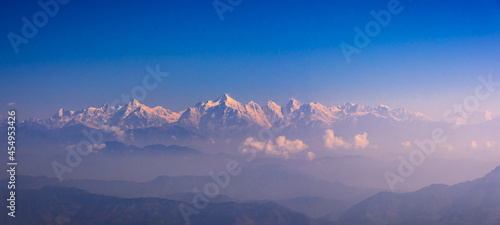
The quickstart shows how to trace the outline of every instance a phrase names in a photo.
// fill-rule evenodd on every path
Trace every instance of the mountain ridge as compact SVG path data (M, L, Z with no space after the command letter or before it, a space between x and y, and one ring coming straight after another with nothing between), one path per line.
M174 125L190 129L213 130L219 130L254 127L261 128L269 128L277 123L284 124L293 124L300 126L317 127L315 126L326 127L330 126L335 122L348 119L353 120L369 116L397 121L430 121L430 118L421 113L414 113L402 108L393 109L383 105L376 107L363 106L351 103L347 103L336 106L326 106L319 103L302 103L292 98L286 105L281 106L272 101L268 101L263 107L252 101L246 104L241 103L224 93L216 99L198 103L180 112L174 112L161 106L151 107L145 105L134 99L125 105L115 106L105 104L99 107L92 107L75 111L61 108L51 118L43 119L33 118L24 122L36 123L49 128L59 128L79 124L98 129L108 126L115 126L124 130L141 128L160 127L167 125Z
M342 215L336 223L340 225L345 224L357 224L361 225L366 224L374 225L399 224L434 224L438 225L459 224L490 224L495 225L500 222L500 165L493 170L481 178L452 185L435 184L426 187L414 192L403 193L381 192L370 197L362 201L351 208Z

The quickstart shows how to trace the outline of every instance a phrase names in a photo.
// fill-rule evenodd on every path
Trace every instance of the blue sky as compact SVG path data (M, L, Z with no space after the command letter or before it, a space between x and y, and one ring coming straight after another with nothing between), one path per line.
M244 0L220 20L210 0L156 1L72 1L60 7L59 12L26 44L19 44L19 53L15 53L7 37L9 31L21 35L22 17L30 18L42 8L34 1L7 1L0 10L0 30L3 36L0 40L0 65L1 83L0 110L5 111L9 102L15 102L20 115L29 116L48 117L61 107L75 110L110 102L140 84L146 73L145 67L159 64L162 70L170 73L169 77L142 102L148 105L159 105L178 111L202 101L215 98L225 91L244 103L253 100L261 104L271 99L283 105L291 96L305 102L312 101L330 105L352 102L373 106L383 104L423 112L437 118L454 103L461 102L479 84L477 77L492 73L500 81L500 2L496 0L474 1L456 1L400 0L403 12L392 16L391 22L358 54L353 54L351 63L347 63L338 44L344 42L353 44L354 27L363 27L373 19L369 12L387 9L387 1L283 1L255 1ZM481 104L481 110L490 110L497 116L500 112L499 92Z

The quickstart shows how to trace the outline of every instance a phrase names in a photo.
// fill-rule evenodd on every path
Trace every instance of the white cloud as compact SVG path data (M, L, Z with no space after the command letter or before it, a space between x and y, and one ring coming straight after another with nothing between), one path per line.
M312 161L312 159L313 161L315 157L315 153L313 152L308 152L307 154L307 158Z
M283 149L287 151L289 151L293 153L299 152L303 150L308 148L308 146L300 140L298 139L292 141L288 140L286 140L285 136L281 136L277 138L276 139L276 143L279 149Z
M369 144L370 143L367 139L368 134L365 131L363 134L359 134L355 136L355 140L354 144L356 147L357 148L366 148Z
M113 132L115 135L119 140L123 141L125 137L125 132L118 127L117 126L113 126L103 125L102 128L104 131L109 132Z
M486 110L485 113L485 119L488 120L492 120L492 115L491 111Z
M339 148L339 147L347 149L351 147L351 144L348 143L341 138L340 137L336 137L333 131L334 130L328 129L326 131L325 129L325 134L323 137L323 139L325 147L332 149Z
M409 141L405 141L407 142L402 142L401 145L406 148L411 147L411 142Z
M471 143L471 147L475 149L478 147L477 144L477 142L476 141L472 141Z
M356 148L366 148L370 143L367 138L368 134L365 132L362 134L355 135L354 139L354 143L350 143L346 141L339 137L336 137L332 129L327 129L326 131L325 129L325 134L323 137L323 139L325 147L332 149L340 148L349 149L354 146Z
M466 125L467 123L466 119L462 117L461 117L457 119L455 125Z
M287 140L285 136L280 136L273 141L271 139L268 143L261 142L251 137L247 138L244 142L242 146L242 151L247 152L253 149L258 152L264 152L265 154L272 155L280 156L284 158L288 158L292 154L300 152L308 148L308 145L302 141L298 139L294 140Z
M98 150L102 149L106 147L106 144L104 143L102 143L98 145L96 144L94 144L93 147L94 149L98 149Z
M486 143L486 147L489 148L494 147L495 146L495 142L493 141L487 141Z
M253 138L254 137L250 137L246 139L245 140L243 143L241 148L242 148L243 153L245 153L249 151L251 149L259 150L261 151L264 149L265 145L265 143L264 142L260 142Z

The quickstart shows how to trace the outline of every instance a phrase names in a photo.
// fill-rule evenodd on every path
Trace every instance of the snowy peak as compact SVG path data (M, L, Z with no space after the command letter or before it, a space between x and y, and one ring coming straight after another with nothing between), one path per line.
M131 100L130 101L130 102L126 104L127 106L136 107L143 105L138 101L139 100L133 99Z
M93 107L77 111L73 111L61 109L51 118L42 122L48 127L58 127L69 126L79 124L94 128L99 128L104 124L110 126L116 126L125 129L155 127L170 123L177 121L180 115L176 113L159 106L154 108L150 108L142 104L138 101L134 99L128 103L120 106L111 106L107 104L97 108Z
M198 107L190 107L184 111L176 123L180 126L182 127L191 128L199 128L200 119L202 114L199 109Z
M60 118L69 116L73 115L74 111L66 110L62 108L60 108L57 113L56 113L51 117L54 118Z
M225 93L216 99L199 103L179 113L173 112L160 106L152 108L145 105L134 99L127 103L119 106L111 106L107 104L97 108L91 107L77 111L68 110L61 108L49 119L31 121L52 128L80 124L99 129L101 124L120 127L122 129L128 129L158 127L171 124L190 129L209 130L216 130L245 129L253 127L260 128L268 128L275 124L313 127L332 127L335 123L345 120L357 120L362 117L367 118L380 118L398 121L431 120L426 116L420 113L413 113L401 108L395 110L383 105L373 108L351 103L347 103L337 106L325 106L319 103L309 103L303 104L292 98L285 106L281 106L272 101L268 101L263 107L252 101L246 104L240 103Z
M268 119L271 124L273 124L278 121L284 118L282 111L282 107L272 101L268 101L268 103L263 107L262 108Z
M382 118L398 121L414 121L416 120L421 121L430 120L430 118L420 113L413 113L409 112L405 109L391 109L390 107L383 105L373 108L352 103L347 103L337 106L332 106L328 107L318 103L309 103L301 105L297 101L292 99L286 106L286 107L283 111L291 113L289 114L285 114L286 119L293 124L303 127L330 127L334 125L334 123L345 120L355 121L362 117L371 118L369 117Z
M249 102L249 103L245 105L245 110L248 111L262 111L261 106L256 103L252 101Z
M328 107L324 106L319 103L310 103L302 106L299 110L310 115L312 120L320 120L326 123L328 123L332 122L335 118Z
M251 101L246 105L245 106L245 112L248 120L249 120L258 124L259 126L264 127L270 127L271 125L267 116L260 106L256 103L252 101Z
M138 101L134 99L126 105L120 108L110 119L112 125L128 129L136 128L157 127L174 122L178 120L181 115L159 106L151 108L142 104Z
M346 103L337 107L345 114L352 114L366 112L366 108L357 104L351 103Z
M239 102L230 97L228 94L225 93L219 97L215 102L219 104L224 105L231 108L238 109L243 105Z
M238 127L242 128L251 126L266 127L271 127L267 117L261 107L256 103L252 101L245 105L244 105L232 98L228 94L224 94L213 101L210 101L199 103L195 106L186 110L177 122L178 125L207 130L224 130L228 128L234 128Z
M421 113L415 112L417 113L410 112L403 108L399 108L393 109L389 106L383 105L373 108L366 106L362 106L358 104L350 103L346 103L344 104L330 109L333 114L342 118L355 118L369 115L377 117L385 118L398 121L403 121L426 120L430 120L430 118Z
M127 104L127 108L134 110L142 106L146 106L142 104L138 101L139 100L133 99L132 101Z
M333 115L329 107L324 106L319 103L309 103L301 105L295 109L293 107L296 102L289 102L288 106L292 106L291 114L288 116L288 120L294 124L299 126L314 127L321 127L330 126L338 118Z
M388 106L384 105L381 105L377 107L377 110L386 111L388 111L392 109Z
M265 107L270 110L277 113L279 112L281 115L281 109L282 107L277 104L276 103L272 101L268 101L268 102Z
M124 118L126 117L137 110L143 108L149 108L142 104L138 101L134 99L125 105L120 107L118 113L122 114L123 119Z
M283 115L289 115L293 113L296 110L300 108L300 102L292 98L289 101L286 105L283 112Z
M230 97L228 94L225 93L216 99L212 101L210 100L206 102L202 102L198 103L195 107L199 108L202 111L206 111L206 110L211 108L220 106L221 107L227 107L235 109L240 109L244 106L239 102Z
M228 95L227 93L223 93L222 95L215 100L215 102L234 102L237 100L235 100Z

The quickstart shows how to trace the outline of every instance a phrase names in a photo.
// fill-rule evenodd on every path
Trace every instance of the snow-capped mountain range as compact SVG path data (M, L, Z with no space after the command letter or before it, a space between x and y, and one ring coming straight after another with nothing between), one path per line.
M426 121L430 118L421 113L414 113L401 108L393 109L383 105L374 108L350 103L337 106L325 106L318 103L311 103L303 104L292 98L285 106L281 106L270 100L264 107L252 101L246 104L241 103L232 98L228 94L224 94L218 98L212 101L201 102L181 112L174 112L159 106L152 108L133 100L127 104L119 106L111 106L107 104L97 108L92 107L76 111L61 109L50 118L46 119L32 119L28 122L40 124L50 128L57 128L80 124L94 128L99 128L103 125L120 127L122 129L130 129L154 127L160 127L166 125L179 126L189 129L214 130L255 127L268 128L277 123L310 127L323 126L327 127L338 121L348 119L355 120L361 117L370 116L397 121Z

